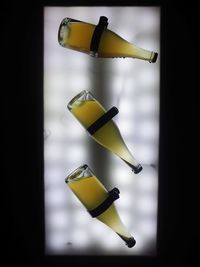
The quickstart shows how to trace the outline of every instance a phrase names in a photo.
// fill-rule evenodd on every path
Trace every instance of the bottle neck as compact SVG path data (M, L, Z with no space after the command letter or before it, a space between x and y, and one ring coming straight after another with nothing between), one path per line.
M139 47L133 44L130 44L130 52L127 54L131 57L140 59L145 60L150 62L154 62L155 55L156 53L152 51L147 50Z
M121 235L117 233L120 238L124 241L125 241L126 245L130 248L134 246L135 246L136 242L136 241L132 236L130 237L126 237Z
M126 44L124 42L124 51L121 51L120 56L122 57L126 57L135 58L148 61L151 63L151 62L155 62L157 58L157 53L156 53L152 51L141 48L132 43L126 42L125 40Z
M143 167L142 168L141 164L133 165L129 162L125 160L122 158L121 158L132 170L135 174L136 174L142 171Z
M126 244L130 243L129 246L131 243L132 242L133 244L133 238L124 225L117 211L114 202L109 208L100 215L96 217L96 218L109 227L118 235L119 235L121 239L123 239L126 243Z
M101 57L109 58L126 57L136 58L144 60L151 62L155 62L157 57L157 53L141 48L138 46L134 44L129 42L122 38L120 36L109 30L106 30L102 35L99 47L98 56Z

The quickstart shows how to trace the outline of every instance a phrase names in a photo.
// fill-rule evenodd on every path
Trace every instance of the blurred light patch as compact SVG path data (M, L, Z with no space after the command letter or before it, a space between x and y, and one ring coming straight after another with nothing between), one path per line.
M148 116L149 113L153 113L153 112L157 114L159 108L158 105L158 98L156 94L156 96L152 93L147 93L146 95L142 95L142 97L138 98L137 101L137 106L138 112L147 116Z
M136 107L134 104L133 100L132 100L127 96L125 99L124 95L121 95L120 105L119 108L120 109L119 112L120 112L118 118L117 116L118 121L122 121L128 116L129 121L130 119L130 113L135 113ZM134 90L133 89L133 84L132 87L132 92L131 92L132 94Z
M56 140L60 140L62 137L62 126L58 120L58 118L56 119L55 113L54 116L53 114L51 120L47 121L46 124L46 128L48 133L52 133L48 135L49 139L51 139L51 141ZM54 118L55 116L55 120ZM52 130L49 130L50 129Z
M69 158L70 158L70 161L77 162L75 161L80 161L84 159L86 160L84 161L87 161L87 157L88 157L86 148L85 148L86 146L85 145L80 143L81 144L77 143L79 144L68 144L67 150L66 152L66 156L64 157Z
M153 194L154 192L156 195L158 183L157 174L157 170L153 167L149 166L144 168L143 173L142 172L140 178L137 182L138 190L140 190L145 193L147 193L149 192ZM157 200L155 195L155 201L157 204Z
M85 226L85 227L89 224L87 223L91 223L91 219L89 213L85 212L85 209L84 208L82 209L74 215L74 223L78 226Z
M150 238L154 238L156 235L156 221L154 220L150 220L151 219L147 220L143 220L141 223L138 227L138 231L143 234L141 234L144 238L144 236L148 238L148 239Z
M55 207L60 208L58 207L62 206L66 198L65 190L61 190L60 187L56 186L58 187L56 190L55 186L53 187L54 186L50 187L46 190L45 195L45 201L49 203L49 206L50 204L52 208ZM65 214L64 212L63 214Z
M82 128L80 127L79 123L75 120L73 116L72 115L69 117L65 116L60 120L62 120L61 124L62 122L63 130L62 128L63 138L64 136L66 140L70 140L74 141L76 139L77 141L81 141L86 140L86 131ZM65 109L67 114L68 110L66 109Z
M60 187L61 186L63 185L63 180L59 179L62 178L62 173L63 175L62 169L61 169L59 164L56 164L56 161L53 159L49 159L49 158L45 160L48 160L49 164L49 168L46 168L45 171L45 177L46 181L45 186L45 190L50 189L48 188L53 188L53 193L55 187L59 185L58 184L60 181L61 183ZM45 196L46 198L46 195Z
M122 221L125 226L126 224L126 227L129 231L134 237L134 232L132 232L130 231L131 227L134 223L134 215L133 213L131 217L130 215L130 211L131 211L130 207L129 209L120 208L120 206L118 206L119 213Z
M132 205L132 201L134 201L133 197L131 196L131 192L125 194L121 194L120 200L118 200L117 206L120 208L122 208L126 210L127 209L129 210L130 209Z
M65 227L69 226L69 218L68 218L69 216L61 209L56 209L50 213L48 217L48 225L53 228L56 229L63 228L67 228Z
M89 231L85 231L85 228L79 227L81 226L76 226L76 230L73 230L71 236L71 240L73 240L72 244L74 249L78 249L78 250L82 248L85 249L88 245L89 247L91 240L90 242L91 237ZM80 252L81 254L81 251Z
M156 214L157 205L156 200L156 196L155 196L152 194L143 194L140 196L139 197L137 206L140 214L144 215L147 214Z
M48 146L45 147L45 158L47 163L48 159L49 161L53 160L51 161L57 161L61 160L62 154L62 145L59 141L59 143L53 142L49 142ZM53 137L53 132L52 135Z
M132 176L131 173L127 172L130 170L127 171L127 168L123 168L124 164L122 161L122 163L119 167L118 164L118 159L116 159L114 163L113 161L110 168L109 176L112 177L112 181L113 185L115 182L120 188L123 187L127 187L132 186L135 181Z
M143 119L145 120L140 121L140 123L138 127L140 128L138 130L137 128L138 134L139 135L141 139L142 138L149 140L149 139L154 140L158 140L158 123L156 119L154 120L153 118L151 121L147 120Z
M130 120L127 116L123 116L118 122L117 124L119 128L121 133L122 133L124 138L129 136L133 136L132 135L134 131L134 123L130 123Z
M158 172L159 108L160 56L160 7L136 7L132 6L122 7L72 7L44 7L44 157L45 209L45 246L46 254L57 255L152 255L156 253L158 189ZM130 58L122 59L100 59L92 58L85 54L61 47L57 39L59 25L63 18L68 17L97 24L101 15L108 16L108 28L128 41L149 50L157 51L159 55L156 64L151 64L145 61ZM135 175L128 166L114 154L110 154L92 140L85 130L67 109L68 102L82 90L91 90L94 95L99 97L105 107L117 106L120 111L115 120L120 130L125 142L135 158L143 165L143 171L139 174ZM65 179L68 174L84 163L88 164L98 176L108 190L117 187L120 191L120 199L115 202L120 217L127 229L136 238L136 247L129 249L115 232L96 219L92 218L66 184Z
M63 234L63 231L53 230L51 227L50 229L46 231L46 253L50 255L63 253L63 249L66 245L66 238Z
M156 161L158 160L157 157L158 151L155 147L155 144L153 143L147 143L140 141L140 143L139 145L135 144L135 146L137 149L137 158L139 158L141 163L147 164L148 165L152 164L157 166L158 162Z

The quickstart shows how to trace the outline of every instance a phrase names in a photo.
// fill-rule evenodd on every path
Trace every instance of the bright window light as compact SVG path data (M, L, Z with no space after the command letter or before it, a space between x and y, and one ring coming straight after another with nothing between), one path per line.
M86 7L44 7L44 147L45 221L45 250L47 255L143 255L156 255L158 188L158 168L159 160L158 156L159 124L160 58L160 7L136 7L132 6L122 7L106 7L102 6ZM93 58L86 54L61 47L58 42L58 31L61 21L67 17L92 23L97 24L100 16L108 17L108 28L130 42L134 43L143 48L158 52L158 58L155 64L136 59L127 58L107 59ZM94 142L69 111L67 107L68 102L82 90L90 90L107 109L115 106L119 109L119 113L114 119L120 130L126 144L135 157L143 166L143 171L135 175L124 162ZM116 202L116 207L123 223L136 240L136 246L129 249L112 230L91 216L65 183L65 177L82 164L86 164L91 167L108 190L117 187L120 191L120 198Z

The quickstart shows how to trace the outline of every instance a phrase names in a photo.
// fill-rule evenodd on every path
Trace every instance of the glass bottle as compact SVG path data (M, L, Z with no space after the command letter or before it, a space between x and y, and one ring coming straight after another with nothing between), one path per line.
M142 166L138 163L129 150L124 141L122 137L119 129L115 122L111 119L102 126L95 132L92 134L88 132L91 137L98 143L112 152L122 159L132 169L134 173L138 173L142 170ZM70 112L75 116L85 129L87 129L103 115L107 112L104 108L95 98L89 91L83 90L70 101L67 106Z
M87 210L89 212L93 210L103 203L108 198L109 194L107 190L101 182L95 175L92 170L87 166L89 165L84 164L76 169L66 177L65 181L69 187L72 191L77 197ZM96 218L97 219L109 227L125 242L128 247L133 247L136 242L135 240L127 230L121 220L115 205L113 201L103 212L99 214ZM119 190L116 187L115 190Z
M158 53L141 48L134 44L127 41L118 35L114 32L105 28L102 33L99 44L98 48L98 52L94 54L90 48L91 42L96 25L89 23L70 18L67 17L63 19L59 27L58 34L58 41L61 46L75 50L95 56L95 57L106 58L126 57L135 58L142 60L145 60L150 62L155 63L157 59Z

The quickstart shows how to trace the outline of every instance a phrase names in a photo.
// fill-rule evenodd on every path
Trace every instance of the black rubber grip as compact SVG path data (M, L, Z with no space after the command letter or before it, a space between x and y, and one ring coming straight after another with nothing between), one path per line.
M119 110L115 107L113 107L105 113L99 118L91 125L87 128L87 131L92 135L104 125L109 121L117 114L119 113Z
M88 211L92 217L96 217L103 213L103 212L107 210L114 201L119 198L119 193L121 192L117 189L119 188L113 188L112 190L108 192L108 196L100 205L95 208L96 209L90 210Z
M108 18L104 16L101 16L99 20L99 22L96 26L92 37L90 47L91 55L94 56L98 56L98 50L99 44L101 37L101 36L103 32L105 28L106 30L108 23Z

